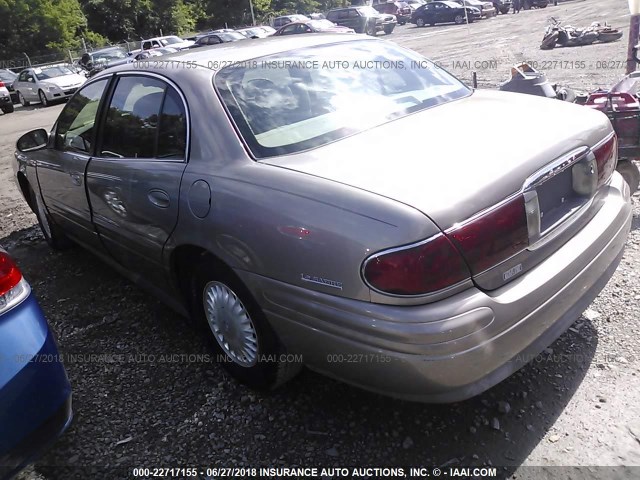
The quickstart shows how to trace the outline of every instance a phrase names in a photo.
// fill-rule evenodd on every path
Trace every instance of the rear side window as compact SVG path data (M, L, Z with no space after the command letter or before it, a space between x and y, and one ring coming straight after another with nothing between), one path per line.
M186 114L182 100L176 90L168 86L160 118L157 153L156 157L162 159L184 159L186 147Z
M104 126L102 145L100 152L101 157L147 159L157 158L172 159L184 159L186 146L186 114L182 100L175 89L159 79L142 76L127 76L119 78L110 102Z

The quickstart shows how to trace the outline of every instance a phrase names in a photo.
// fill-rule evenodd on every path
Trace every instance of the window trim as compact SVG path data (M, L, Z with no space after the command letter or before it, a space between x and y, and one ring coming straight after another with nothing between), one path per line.
M99 136L95 144L95 148L92 157L101 160L121 161L124 159L116 159L99 155L103 141L103 128L108 112L108 107L113 97L119 78L124 77L151 77L161 81L174 88L177 92L181 100L185 111L186 123L186 139L184 155L184 159L170 159L154 157L146 158L137 158L125 157L126 161L149 162L182 163L188 163L190 158L191 144L191 130L190 111L184 94L177 84L165 76L150 72L140 72L124 71L113 74L106 96L104 97L105 103L101 107L100 115ZM155 143L157 148L159 130L157 131ZM166 96L166 90L161 107L163 109Z
M109 95L111 87L113 83L113 76L109 75L92 79L84 83L72 97L67 102L63 108L63 110L76 95L79 92L95 83L105 80L107 80L107 83L100 99L97 110L94 125L94 130L92 133L92 146L90 152L84 152L68 150L61 150L56 148L57 130L59 125L58 121L59 117L54 124L52 129L53 135L52 149L63 154L80 155L89 158L95 157L96 150L96 143L98 139L98 133L101 127L102 114L107 96Z

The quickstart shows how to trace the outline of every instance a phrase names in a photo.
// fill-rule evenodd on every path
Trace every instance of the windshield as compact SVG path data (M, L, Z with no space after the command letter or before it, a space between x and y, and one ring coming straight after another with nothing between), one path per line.
M368 6L364 6L362 7L358 7L358 11L363 14L369 16L375 16L379 15L379 11L378 13L373 7Z
M328 29L332 28L336 26L332 21L326 20L322 19L324 20L315 20L308 22L313 28L321 30L324 29Z
M161 44L165 46L180 43L184 42L183 41L182 39L176 36L169 36L171 37L167 37L160 39Z
M229 42L246 39L246 37L240 33L238 32L229 32L225 33L221 33L217 35L225 42Z
M103 52L96 52L92 54L94 61L107 60L121 59L125 59L129 56L127 54L124 50L117 49L111 50Z
M304 151L377 126L403 116L469 95L471 91L457 79L417 54L394 45L370 41L355 41L301 49L260 58L250 64L241 63L224 68L215 76L215 85L226 107L254 155L262 158Z
M59 66L43 69L34 69L34 74L37 80L45 80L67 75L75 73L67 67Z

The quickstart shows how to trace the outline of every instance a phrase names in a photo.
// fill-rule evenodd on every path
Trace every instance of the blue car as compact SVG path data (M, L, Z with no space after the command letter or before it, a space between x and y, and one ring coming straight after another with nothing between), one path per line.
M71 388L54 340L43 314L28 284L15 264L6 252L0 248L0 480L8 479L30 462L67 428L72 419Z

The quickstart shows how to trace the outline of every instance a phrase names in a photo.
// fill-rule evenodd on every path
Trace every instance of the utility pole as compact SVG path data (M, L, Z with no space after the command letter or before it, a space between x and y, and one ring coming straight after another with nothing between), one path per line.
M250 8L251 12L252 24L254 26L256 25L253 6L253 1L251 0L249 0Z

